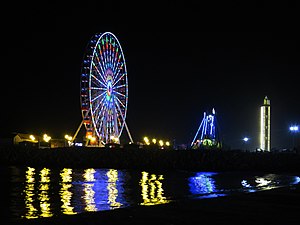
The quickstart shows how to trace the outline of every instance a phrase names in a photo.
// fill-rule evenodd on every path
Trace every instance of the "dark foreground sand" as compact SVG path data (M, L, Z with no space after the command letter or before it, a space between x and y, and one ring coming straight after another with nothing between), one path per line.
M300 185L299 185L252 193L242 194L208 199L190 200L184 200L163 205L149 206L140 206L122 209L118 209L111 211L104 211L93 213L85 213L73 216L65 216L62 218L53 218L14 222L9 222L8 224L61 225L69 224L80 225L107 225L116 224L120 225L139 224L149 224L153 225L162 224L166 225L171 224L181 224L185 225L192 224L226 224L230 225L234 224L238 224L242 225L247 224L264 224L281 225L300 224Z

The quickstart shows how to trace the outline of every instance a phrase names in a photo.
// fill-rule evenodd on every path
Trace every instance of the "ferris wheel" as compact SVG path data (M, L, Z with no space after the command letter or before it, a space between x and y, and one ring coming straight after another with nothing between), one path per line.
M81 109L83 120L86 130L86 137L92 141L100 145L104 145L108 143L119 143L119 139L125 126L132 142L132 139L128 130L125 120L127 112L128 96L128 82L126 64L122 48L118 40L114 34L110 32L105 32L93 36L87 45L86 51L83 60L81 78Z

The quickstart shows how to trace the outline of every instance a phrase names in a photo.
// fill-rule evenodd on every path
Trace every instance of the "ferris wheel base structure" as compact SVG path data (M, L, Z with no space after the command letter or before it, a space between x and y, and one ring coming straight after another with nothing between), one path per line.
M87 137L85 137L85 145L83 146L90 147L105 147L106 145L113 144L120 144L119 142L117 143L116 142L106 143L92 144L89 142L89 138ZM84 120L82 120L82 121L75 133L71 141L72 145L73 144L78 134L81 129L83 124L84 124ZM128 136L130 140L130 143L134 143L134 142L131 135L127 125L125 121L125 125Z
M133 141L127 125L125 121L127 112L128 96L128 83L126 63L122 48L116 36L110 32L106 32L93 35L87 45L82 64L80 91L80 99L81 105L82 121L74 136L73 141L74 141L83 124L87 133L84 138L85 146L97 146L101 147L111 143L120 144L120 137L125 127L131 143Z

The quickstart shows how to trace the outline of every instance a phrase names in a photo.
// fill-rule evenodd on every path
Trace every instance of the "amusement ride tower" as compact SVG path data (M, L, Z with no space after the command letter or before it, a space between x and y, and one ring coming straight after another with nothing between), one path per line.
M110 32L95 34L88 43L84 57L82 68L80 91L81 110L83 119L73 138L72 142L74 141L83 124L86 129L86 146L104 146L113 143L120 144L120 137L124 128L126 129L131 142L133 141L125 120L126 119L128 99L128 82L126 64L122 48L116 36Z
M271 114L270 101L267 96L265 96L263 105L260 108L260 148L262 151L266 151L270 152L271 146L270 133L271 135Z
M222 148L222 144L219 137L219 132L216 117L216 113L214 109L212 109L212 113L210 113L204 112L203 118L198 129L194 138L191 144L191 148L194 149L220 149Z

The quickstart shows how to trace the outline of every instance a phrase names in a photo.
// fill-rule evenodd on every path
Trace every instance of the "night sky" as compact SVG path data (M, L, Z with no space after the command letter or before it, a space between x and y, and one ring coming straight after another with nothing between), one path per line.
M198 22L190 29L176 28L175 22L170 26L151 27L141 26L132 22L135 26L127 25L120 15L122 4L116 9L113 4L107 6L104 14L102 8L96 9L91 4L66 7L36 5L13 11L11 15L16 20L7 22L3 54L5 62L1 78L2 116L1 135L8 132L47 133L53 137L60 138L67 134L74 134L81 121L80 96L80 83L81 65L87 43L94 34L108 31L114 33L122 46L127 66L129 95L126 121L134 141L141 141L144 135L174 141L178 144L190 144L201 122L204 111L216 110L221 136L224 143L232 148L244 148L242 138L247 135L250 139L249 148L258 148L260 106L267 95L271 102L271 133L272 147L281 148L290 147L291 143L290 125L300 123L299 90L298 76L300 71L299 36L291 32L252 32L222 31L206 32ZM114 15L106 12L109 7L114 8ZM167 15L163 24L172 21ZM128 137L125 128L121 136Z

